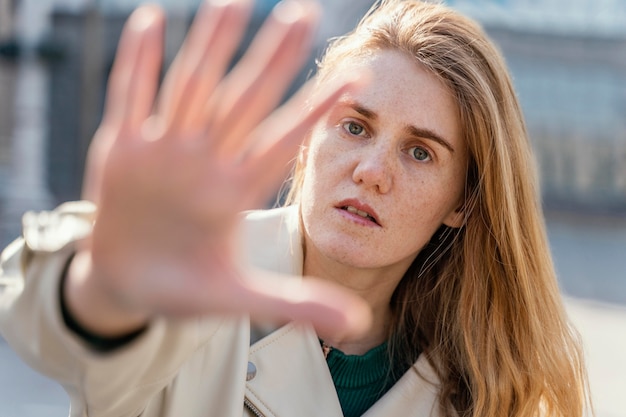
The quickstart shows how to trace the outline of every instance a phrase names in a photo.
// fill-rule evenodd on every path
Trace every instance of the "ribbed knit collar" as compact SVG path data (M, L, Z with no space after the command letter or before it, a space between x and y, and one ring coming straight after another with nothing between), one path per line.
M363 355L347 355L338 349L332 348L328 354L327 358L327 362L337 388L354 389L364 388L373 384L378 385L389 376L390 364L387 347L387 342L373 348Z

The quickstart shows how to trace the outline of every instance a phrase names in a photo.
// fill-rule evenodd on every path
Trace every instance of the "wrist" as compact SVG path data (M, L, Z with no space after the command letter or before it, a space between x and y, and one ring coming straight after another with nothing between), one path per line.
M65 316L69 317L71 322L76 328L72 329L75 333L92 336L104 340L122 338L146 328L149 318L146 314L132 310L122 305L106 286L95 276L95 272L92 267L91 256L88 251L79 251L72 258L65 269L61 289L62 308Z

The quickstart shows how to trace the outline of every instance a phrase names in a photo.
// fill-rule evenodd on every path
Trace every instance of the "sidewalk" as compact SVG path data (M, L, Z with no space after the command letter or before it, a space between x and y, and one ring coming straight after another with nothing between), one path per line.
M626 417L626 306L605 304L594 301L566 298L566 306L572 321L582 335L584 344L589 373L592 396L597 417Z
M572 298L566 298L567 308L572 320L583 336L589 369L592 394L596 411L596 417L626 417L626 406L624 398L626 394L626 307L619 306ZM55 383L37 374L21 362L1 338L0 340L0 417L66 417L68 413L68 398L64 391Z

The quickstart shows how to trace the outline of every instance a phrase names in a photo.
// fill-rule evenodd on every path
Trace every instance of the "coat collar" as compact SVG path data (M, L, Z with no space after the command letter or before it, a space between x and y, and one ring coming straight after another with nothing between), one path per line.
M256 376L246 384L246 397L265 416L285 417L296 416L311 417L316 416L339 417L343 416L331 376L315 332L309 325L289 323L251 346L249 358L257 370ZM425 356L421 355L418 360L388 392L365 413L363 417L377 417L400 416L429 417L439 416L438 403L438 378Z
M252 211L245 213L245 220L242 224L240 239L244 260L255 267L279 273L301 276L303 271L303 250L300 223L299 206L294 205L268 210Z

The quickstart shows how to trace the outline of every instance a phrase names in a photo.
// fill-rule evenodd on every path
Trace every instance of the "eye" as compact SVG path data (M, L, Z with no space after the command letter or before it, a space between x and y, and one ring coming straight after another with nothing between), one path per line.
M350 134L356 136L363 136L365 132L365 130L363 126L357 123L352 121L349 121L344 123L343 122L342 127Z
M422 147L413 147L409 149L409 154L415 159L422 162L431 160L431 156L429 152L425 149Z

